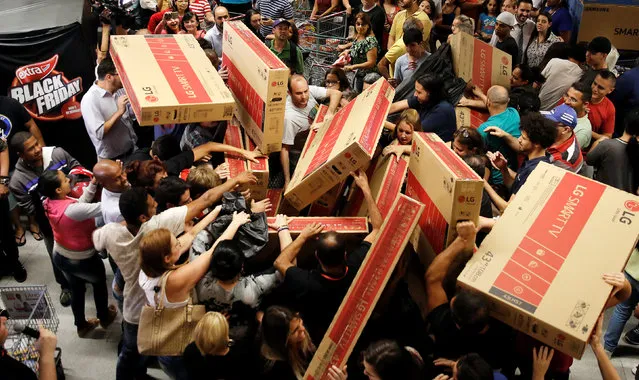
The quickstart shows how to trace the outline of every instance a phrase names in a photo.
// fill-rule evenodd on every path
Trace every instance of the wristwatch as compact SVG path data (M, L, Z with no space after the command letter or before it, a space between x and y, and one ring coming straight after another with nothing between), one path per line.
M3 177L5 176L1 177L0 178L0 185L8 185L9 183L9 179L10 181L9 177Z

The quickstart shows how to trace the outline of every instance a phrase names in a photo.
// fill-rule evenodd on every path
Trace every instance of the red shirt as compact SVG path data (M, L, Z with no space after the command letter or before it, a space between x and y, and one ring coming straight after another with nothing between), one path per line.
M615 127L615 108L612 102L606 97L598 104L592 103L588 106L590 110L588 117L592 126L592 131L601 134L613 134Z
M152 15L149 20L147 27L150 33L154 33L158 25L163 19L164 13L168 12L172 12L171 8L166 10L157 12Z
M583 156L575 135L572 133L571 137L562 143L553 145L546 150L550 157L550 162L554 165L577 174L581 168L583 163Z

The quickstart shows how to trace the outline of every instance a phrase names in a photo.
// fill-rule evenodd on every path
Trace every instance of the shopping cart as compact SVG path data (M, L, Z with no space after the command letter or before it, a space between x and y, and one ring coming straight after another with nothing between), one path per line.
M55 333L58 328L59 320L46 286L22 286L20 287L0 287L0 304L9 314L9 318L6 324L9 334L4 346L9 355L31 368L34 372L38 371L39 354L35 346L35 339L21 333L16 333L14 327L18 325L38 330L41 326ZM61 360L61 348L56 348L55 359L57 372L63 375Z
M304 20L309 19L312 12L312 7L309 0L294 0L292 4L293 10L293 18L296 20Z
M349 17L345 11L330 14L316 20L308 20L314 24L317 34L318 34L335 38L346 38L349 32L348 23Z

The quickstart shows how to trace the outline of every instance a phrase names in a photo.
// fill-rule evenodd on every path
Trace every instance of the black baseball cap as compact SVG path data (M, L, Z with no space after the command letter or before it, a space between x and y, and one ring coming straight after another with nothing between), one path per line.
M10 318L9 313L6 309L0 307L0 317L4 317L8 319Z
M600 53L609 54L612 48L611 42L608 38L601 36L593 38L590 42L587 47L587 51L594 53Z

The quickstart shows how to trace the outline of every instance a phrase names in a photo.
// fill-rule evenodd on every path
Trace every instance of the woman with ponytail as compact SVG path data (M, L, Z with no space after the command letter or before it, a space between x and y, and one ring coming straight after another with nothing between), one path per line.
M594 179L601 182L619 189L635 194L637 194L639 183L639 142L637 138L639 135L639 107L630 111L623 122L625 127L623 135L615 139L601 138L594 143L586 158L588 165L594 166L595 170Z

